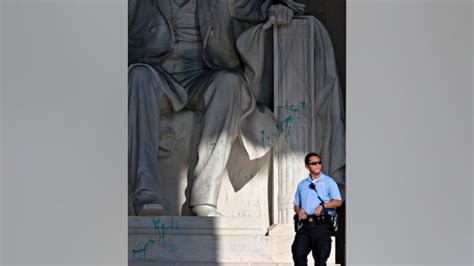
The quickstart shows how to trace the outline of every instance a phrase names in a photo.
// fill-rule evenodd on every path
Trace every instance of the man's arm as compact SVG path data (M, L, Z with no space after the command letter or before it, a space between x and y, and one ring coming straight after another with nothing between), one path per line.
M342 204L342 200L332 199L331 201L324 203L324 208L337 208L341 206ZM315 209L314 212L316 216L318 216L320 215L322 210L323 210L323 206L322 205L318 205Z
M342 204L342 199L336 182L332 180L329 183L329 188L330 196L331 200L329 202L325 203L324 202L324 208L336 208L341 206ZM319 205L315 209L314 213L318 216L319 216L323 208L323 206Z
M298 214L300 211L301 210L299 206L295 205L294 206L294 210L295 214Z
M341 206L342 204L342 200L341 200L334 199L326 203L324 203L324 208L337 208Z
M301 209L298 205L294 205L294 210L296 215L297 214L300 220L308 218L307 217L307 215L305 211Z

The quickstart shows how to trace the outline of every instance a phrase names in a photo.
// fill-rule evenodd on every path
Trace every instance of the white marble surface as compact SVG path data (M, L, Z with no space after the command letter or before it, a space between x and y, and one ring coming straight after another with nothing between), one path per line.
M202 265L211 265L216 263L234 265L279 265L283 263L292 263L291 246L295 234L288 225L273 226L269 234L267 227L260 223L260 219L255 217L193 217L163 216L161 217L129 217L129 232L128 249L130 265L140 265L150 263L172 263L168 265L188 265L185 263L205 263ZM334 239L332 250L328 263L334 263ZM308 260L311 264L312 258L310 253Z
M177 138L163 138L160 142L161 152L159 162L160 169L164 169L157 181L159 195L168 215L176 216L146 217L129 217L129 261L134 263L165 262L175 265L179 263L224 263L242 265L265 263L269 265L292 264L291 247L294 237L292 221L294 193L298 182L308 174L304 166L304 155L312 150L320 153L329 173L343 173L340 167L344 162L343 132L339 110L340 106L338 101L339 89L329 37L320 23L311 17L300 17L287 26L275 29L273 43L266 43L262 46L271 49L274 44L274 89L274 114L279 122L277 128L282 134L272 151L257 161L250 162L245 149L235 141L222 180L217 201L217 209L225 217L194 217L189 209L190 191L195 181L192 170L197 160L196 151L200 134L201 117L190 112L186 114L180 112L164 119L163 125ZM261 143L271 148L263 129ZM331 254L328 262L335 263L334 239ZM266 35L255 27L254 37L259 34ZM313 261L311 253L308 257L309 264ZM256 63L255 67L266 67L262 64ZM261 69L255 73L265 72Z

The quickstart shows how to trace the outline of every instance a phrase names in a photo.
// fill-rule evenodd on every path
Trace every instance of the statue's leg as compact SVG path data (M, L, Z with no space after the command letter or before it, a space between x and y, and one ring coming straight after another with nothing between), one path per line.
M196 214L200 216L217 216L221 215L216 210L219 190L229 157L232 144L238 134L239 128L239 121L242 114L243 79L237 72L227 71L215 71L208 81L204 82L206 84L192 93L190 99L191 102L196 102L196 97L199 98L198 104L204 113L201 139L198 148L198 161L194 171L194 180L191 191L191 197L190 204Z
M131 199L135 214L140 215L158 215L163 214L163 208L159 203L156 190L157 158L159 135L160 105L160 98L162 94L157 77L150 68L142 65L138 65L130 68L129 72L128 93L128 165L129 186Z

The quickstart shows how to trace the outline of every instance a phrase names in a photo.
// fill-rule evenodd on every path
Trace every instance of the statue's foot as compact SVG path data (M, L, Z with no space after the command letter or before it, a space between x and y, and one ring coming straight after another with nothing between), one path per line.
M136 216L159 216L165 214L165 209L156 195L157 193L150 189L146 188L142 188L137 192L133 195L134 200L133 205ZM148 184L145 180L152 180L151 176L145 175L140 176L141 183ZM143 187L147 187L144 184Z
M208 205L199 205L194 207L193 206L192 211L198 216L208 216L215 217L224 216L219 212L217 211L215 207Z
M137 216L159 216L164 214L165 213L165 209L164 208L161 204L155 203L152 203L148 204L144 204L141 209L137 212Z

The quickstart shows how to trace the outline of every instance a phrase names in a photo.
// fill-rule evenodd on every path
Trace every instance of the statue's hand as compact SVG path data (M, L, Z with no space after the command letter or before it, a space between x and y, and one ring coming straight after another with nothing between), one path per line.
M285 5L281 4L272 5L269 9L267 14L269 19L263 26L265 29L269 28L272 24L281 25L285 25L290 24L292 19L295 14L303 14L305 5L303 4L297 3L291 0L286 0Z
M264 28L269 28L272 24L281 25L286 25L290 23L292 18L294 14L293 10L286 6L281 4L276 4L278 5L273 5L269 7L268 14L268 21L264 24Z

